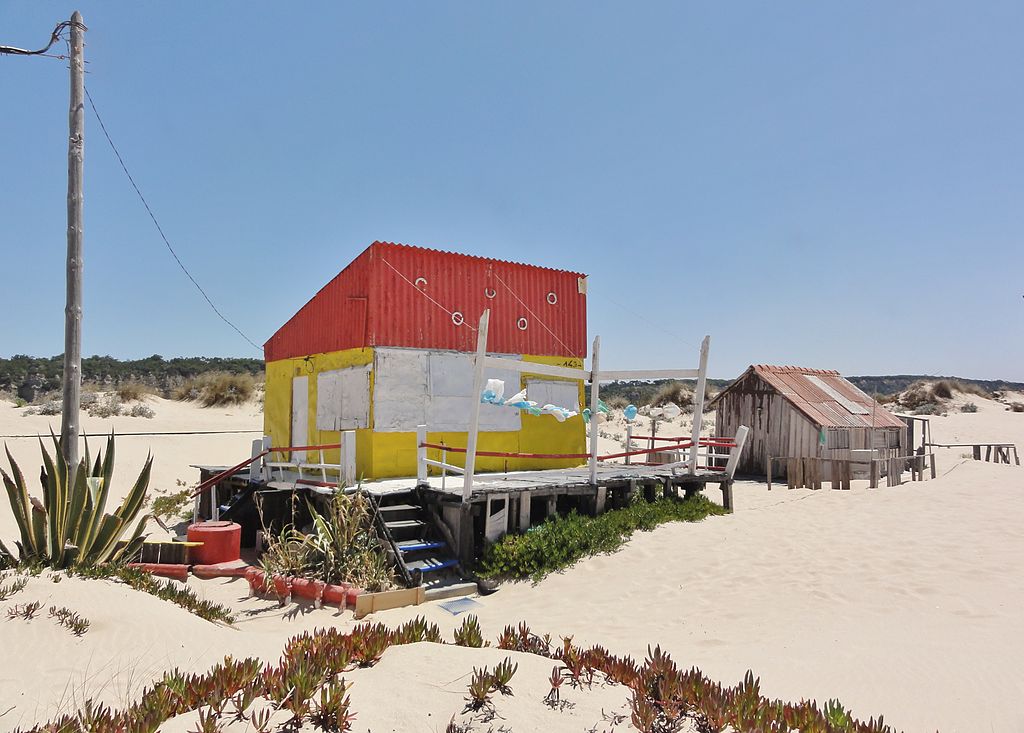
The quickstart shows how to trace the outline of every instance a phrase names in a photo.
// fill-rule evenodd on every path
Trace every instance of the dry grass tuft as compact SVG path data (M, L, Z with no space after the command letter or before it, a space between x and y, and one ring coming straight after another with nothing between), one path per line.
M660 385L650 403L650 407L659 407L669 403L674 403L679 407L684 409L693 406L693 394L689 386L678 382L669 382Z
M181 401L197 401L204 407L240 404L249 401L256 392L257 384L254 378L248 374L232 374L221 372L202 374L184 383L173 391L172 398Z
M116 387L115 393L121 401L125 403L132 402L142 402L150 396L155 394L154 390L147 386L135 381L122 384Z

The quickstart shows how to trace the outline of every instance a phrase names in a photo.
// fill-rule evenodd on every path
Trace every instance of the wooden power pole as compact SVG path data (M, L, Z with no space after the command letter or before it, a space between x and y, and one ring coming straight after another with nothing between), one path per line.
M61 438L63 454L68 466L69 480L73 481L79 458L78 447L81 379L82 266L83 214L84 101L84 26L81 14L75 10L70 21L70 88L68 174L65 336Z

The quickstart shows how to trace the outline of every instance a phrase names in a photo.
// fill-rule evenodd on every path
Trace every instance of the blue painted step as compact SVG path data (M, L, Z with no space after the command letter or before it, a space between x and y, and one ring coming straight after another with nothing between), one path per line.
M406 567L411 571L419 571L423 573L432 572L456 566L458 561L454 559L441 559L432 557L427 559L413 561L406 564Z
M445 542L441 541L417 540L407 540L405 541L396 542L396 545L401 552L405 553L417 551L442 548L447 546Z

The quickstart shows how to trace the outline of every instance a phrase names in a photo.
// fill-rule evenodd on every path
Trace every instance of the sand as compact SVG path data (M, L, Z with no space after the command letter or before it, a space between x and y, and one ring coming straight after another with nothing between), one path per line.
M773 489L747 481L736 485L736 513L695 524L676 524L638 535L619 553L589 559L538 584L507 584L493 595L475 599L484 634L493 640L504 625L525 619L535 631L574 636L576 643L600 643L614 653L644 656L648 644L661 643L681 666L696 665L711 677L734 685L749 668L760 676L764 694L795 700L839 698L861 718L884 713L887 723L909 731L1017 731L1023 728L1024 584L1016 559L1024 556L1024 473L1019 467L979 463L963 458L964 448L938 451L939 479L869 490L859 481L849 492ZM319 625L353 626L352 614L330 609L281 609L266 599L249 599L242 581L190 581L203 595L236 607L240 620L235 629L209 624L157 599L106 583L65 580L55 584L43 576L0 607L0 714L0 730L40 720L88 694L116 704L169 666L202 671L225 654L275 659L288 636ZM502 652L417 645L389 650L377 667L351 675L358 730L443 730L459 705L471 667L494 663ZM593 713L625 699L614 687L595 693L594 705L580 701L580 717L552 717L540 703L551 661L523 662L513 685L516 694L499 709L513 730L584 730L601 721ZM1010 441L1024 448L1024 416L992 401L971 397L980 410L932 418L933 437L939 442ZM161 480L196 479L186 465L203 460L223 464L248 453L249 435L220 445L152 443L163 457ZM77 639L46 618L7 621L4 607L28 600L71 606L93 621L93 629ZM144 425L166 429L163 419L220 425L259 424L257 416L213 414L183 405L156 403L157 417ZM376 614L375 619L394 625L421 613L449 632L461 621L434 604ZM0 407L0 425L5 433L32 421ZM124 439L126 462L141 461L147 444ZM37 464L28 446L25 466Z

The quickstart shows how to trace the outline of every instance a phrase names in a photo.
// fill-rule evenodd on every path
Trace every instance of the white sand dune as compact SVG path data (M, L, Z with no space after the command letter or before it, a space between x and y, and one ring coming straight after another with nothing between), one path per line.
M600 643L614 653L643 657L649 644L660 643L681 666L696 665L712 678L734 685L748 668L760 675L764 694L794 700L839 698L860 717L883 714L888 722L907 731L1024 731L1024 679L1019 674L1024 652L1024 578L1017 565L1024 552L1024 468L966 461L962 449L939 450L939 479L871 490L858 481L851 492L767 489L762 483L738 483L735 514L694 524L676 524L638 535L617 554L589 559L538 584L509 584L478 600L477 616L491 641L506 624L526 620L536 632L571 635L579 644ZM227 654L275 659L289 636L316 626L352 626L351 613L280 608L264 599L249 599L242 581L189 582L205 596L234 606L240 619L235 629L208 624L167 603L109 584L65 579L55 585L43 575L0 607L0 714L0 730L41 720L87 695L116 704L171 666L200 671ZM471 667L497 662L505 653L417 645L389 650L377 668L351 675L358 730L442 730L459 705ZM623 703L623 692L610 688L579 704L579 717L559 717L540 705L550 661L524 661L501 711L515 729L583 730L600 721L592 712ZM1024 417L997 403L972 397L980 410L973 414L955 412L931 420L937 442L1010 441L1024 447ZM248 453L249 436L237 436L221 445L152 443L165 462L161 480L196 477L186 466L193 462L227 463ZM94 622L86 636L75 638L46 618L7 621L5 607L28 599L72 607ZM393 625L422 613L449 632L461 622L435 604L380 613L374 618ZM259 424L256 416L215 416L194 407L170 404L165 412L188 424ZM35 419L17 417L0 407L0 423L6 433ZM125 440L126 463L141 461L148 443ZM29 476L39 469L30 445L20 457ZM131 422L164 429L161 403L155 420ZM121 465L122 479L134 469Z

